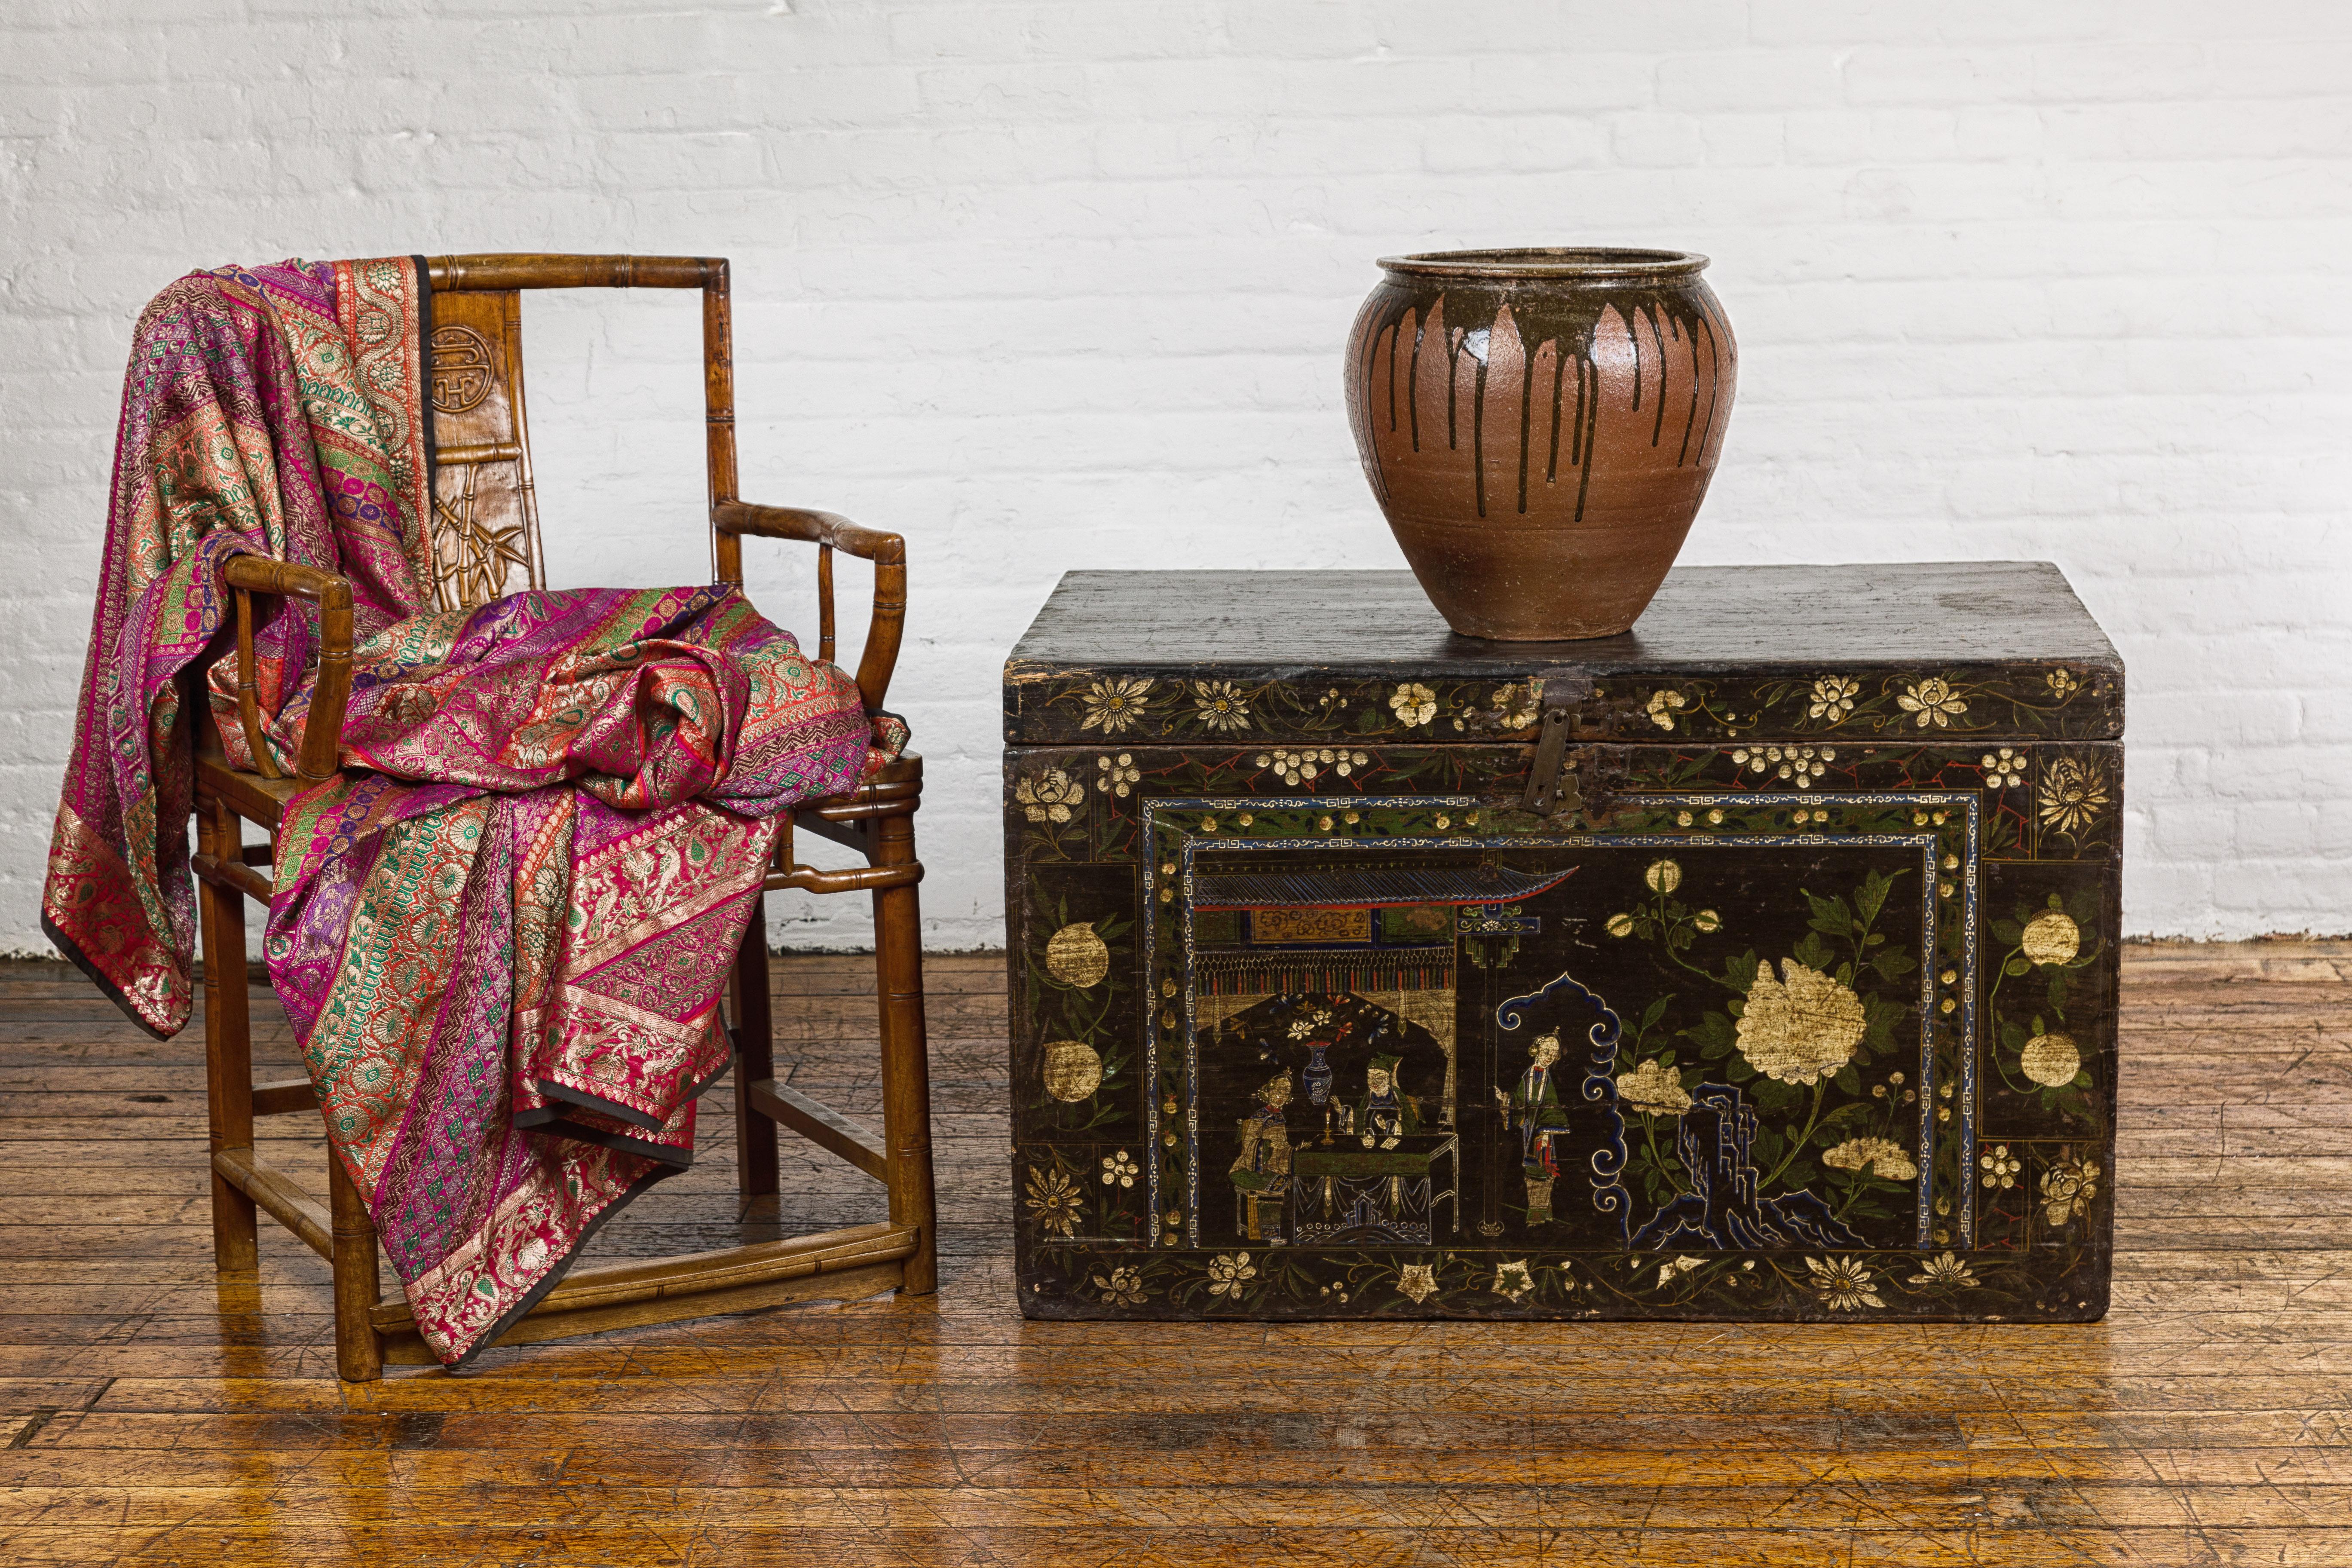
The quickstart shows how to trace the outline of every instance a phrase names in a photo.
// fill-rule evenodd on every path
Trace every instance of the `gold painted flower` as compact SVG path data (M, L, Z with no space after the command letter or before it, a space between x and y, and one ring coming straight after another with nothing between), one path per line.
M1134 765L1132 753L1121 752L1115 757L1098 756L1097 786L1098 790L1112 793L1122 799L1129 795L1131 787L1140 780L1140 769Z
M1102 1172L1101 1180L1104 1185L1116 1184L1122 1188L1131 1188L1140 1169L1127 1150L1118 1150L1114 1155L1104 1157L1101 1162Z
M2071 1158L2063 1159L2045 1173L2041 1184L2045 1221L2052 1226L2063 1226L2076 1215L2086 1214L2097 1193L2096 1181L2101 1170L2096 1163Z
M1029 822L1067 823L1086 798L1083 787L1062 769L1055 768L1017 781L1014 792L1016 803L1022 805Z
M1691 1108L1692 1099L1682 1086L1678 1073L1660 1060L1654 1058L1643 1062L1633 1070L1617 1077L1615 1083L1621 1103L1645 1115L1679 1115Z
M1678 864L1671 859L1661 859L1649 864L1644 872L1645 883L1653 892L1670 894L1679 887L1682 876Z
M1084 1194L1065 1172L1033 1166L1028 1173L1025 1205L1036 1216L1041 1228L1064 1237L1073 1236L1079 1226Z
M1251 1263L1249 1253L1220 1254L1210 1261L1207 1273L1211 1296L1232 1296L1237 1302L1245 1291L1245 1282L1256 1276L1257 1270Z
M2110 800L2102 771L2095 765L2069 756L2049 763L2036 795L2042 824L2071 837L2095 820Z
M1967 711L1967 704L1943 679L1930 677L1906 689L1897 699L1898 707L1916 715L1917 727L1948 727L1951 720Z
M2015 1185L2015 1178L2021 1170L2021 1162L2011 1152L2009 1146L2003 1142L1981 1153L1979 1159L1981 1186L1988 1188L2010 1189Z
M1850 1257L1805 1259L1812 1276L1811 1284L1826 1305L1835 1310L1854 1310L1865 1306L1882 1309L1885 1304L1876 1294L1874 1272L1858 1258Z
M1809 1087L1839 1069L1852 1058L1866 1029L1867 1016L1857 993L1837 980L1789 958L1781 961L1781 978L1775 978L1769 962L1759 964L1738 1026L1738 1047L1751 1066L1774 1080Z
M1417 1304L1423 1302L1439 1289L1433 1266L1428 1264L1409 1264L1402 1268L1397 1287L1400 1292Z
M2025 926L2021 937L2021 952L2031 963L2041 965L2057 965L2071 963L2079 953L2081 942L2080 930L2075 921L2062 910L2053 909L2040 913Z
M1433 720L1437 710L1437 704L1433 691L1426 685L1415 682L1400 684L1389 700L1389 704L1407 728L1428 724Z
M1065 1039L1050 1042L1043 1047L1043 1084L1049 1095L1059 1101L1072 1103L1090 1098L1100 1088L1103 1073L1101 1058L1095 1048L1080 1040Z
M1622 938L1631 935L1634 928L1634 921L1630 914L1622 912L1611 916L1606 922L1605 929L1610 935Z
M1814 682L1808 707L1809 717L1825 720L1832 725L1840 721L1851 712L1861 689L1858 682L1843 677L1831 676L1819 679Z
M1107 1277L1098 1275L1092 1278L1092 1283L1101 1294L1104 1303L1129 1306L1140 1305L1148 1294L1137 1268L1130 1267L1113 1268Z
M2011 747L2000 747L1998 752L1984 754L1981 760L1987 787L1997 790L2012 786L2022 780L2026 760Z
M1083 696L1086 711L1081 729L1101 728L1106 734L1116 734L1139 723L1153 681L1146 678L1111 678L1096 681Z
M2045 682L2053 694L2063 701L2080 689L2081 682L2064 668L2052 669L2045 677Z
M2030 1079L2045 1087L2057 1088L2072 1085L2081 1069L2080 1049L2069 1037L2062 1033L2044 1033L2034 1036L2021 1049L2021 1068Z
M1646 710L1652 721L1663 730L1672 731L1676 727L1674 714L1682 710L1687 706L1685 700L1680 692L1669 689L1658 689L1654 691L1646 705Z
M1657 1283L1663 1286L1672 1281L1677 1275L1693 1271L1701 1267L1705 1260L1697 1257L1685 1255L1674 1257L1659 1266Z
M1711 909L1703 909L1694 917L1693 924L1700 933L1713 933L1721 928L1722 921L1718 911Z
M1906 1182L1917 1176L1917 1166L1907 1152L1900 1145L1888 1139L1877 1137L1859 1137L1840 1143L1822 1154L1822 1163L1832 1168L1860 1171L1867 1168L1882 1178Z
M1532 727L1538 718L1538 691L1534 682L1526 685L1511 684L1501 687L1493 695L1493 704L1499 726L1506 729L1523 729Z
M1194 700L1198 716L1207 728L1220 731L1249 729L1247 702L1234 682L1228 681L1199 681L1194 685Z
M1515 1301L1535 1289L1528 1260L1497 1262L1492 1290Z
M1061 984L1081 989L1089 989L1103 980L1109 967L1109 950L1090 922L1078 922L1062 927L1046 944L1045 965L1048 973Z
M1939 1287L1948 1289L1971 1288L1979 1284L1970 1266L1949 1250L1922 1264L1922 1272L1909 1277L1908 1282L1916 1286Z

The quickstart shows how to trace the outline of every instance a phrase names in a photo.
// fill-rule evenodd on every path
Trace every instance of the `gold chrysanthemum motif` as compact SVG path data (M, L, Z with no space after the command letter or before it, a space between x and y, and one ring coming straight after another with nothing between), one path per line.
M1065 984L1082 989L1093 987L1106 976L1109 964L1109 953L1106 943L1095 931L1090 921L1065 925L1050 939L1045 951L1045 966L1050 975Z
M1833 978L1790 959L1783 959L1780 978L1775 978L1769 963L1759 965L1738 1027L1738 1047L1750 1064L1766 1076L1789 1084L1809 1087L1845 1065L1863 1038L1867 1024L1866 1013L1856 993Z
M2068 757L2050 763L2035 795L2042 824L2070 838L2096 819L2110 801L2102 771L2079 759Z
M1876 1295L1874 1271L1858 1258L1852 1257L1805 1259L1811 1275L1811 1284L1825 1304L1834 1310L1853 1310L1864 1306L1883 1309L1885 1302Z
M2022 1048L2020 1064L2026 1076L2036 1083L2052 1088L2064 1087L2074 1082L2081 1068L2080 1051L2074 1042L2064 1034L2046 1033L2035 1037Z
M1138 723L1148 701L1152 682L1149 679L1112 678L1094 682L1082 698L1086 711L1081 729L1101 728L1106 734L1115 734Z
M1621 1104L1644 1114L1678 1115L1690 1109L1693 1100L1681 1084L1678 1073L1654 1058L1642 1062L1636 1068L1618 1077L1615 1081Z
M2081 940L2079 928L2068 915L2058 910L2049 910L2036 916L2023 930L2021 942L2023 954L2032 964L2053 965L2071 963L2079 953Z
M1058 1101L1076 1102L1093 1095L1101 1083L1102 1067L1100 1056L1093 1047L1080 1041L1065 1039L1050 1042L1044 1048L1043 1082L1048 1093Z
M1917 1166L1907 1152L1900 1145L1888 1139L1874 1137L1849 1139L1822 1153L1822 1164L1834 1168L1858 1171L1868 1168L1883 1178L1899 1181L1908 1181L1917 1176Z
M1066 1237L1074 1235L1080 1221L1084 1194L1066 1173L1033 1166L1028 1173L1024 1202L1044 1229Z

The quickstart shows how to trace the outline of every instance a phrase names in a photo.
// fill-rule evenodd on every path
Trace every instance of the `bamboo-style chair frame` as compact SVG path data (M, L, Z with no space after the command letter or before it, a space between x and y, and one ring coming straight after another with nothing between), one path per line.
M577 1268L497 1342L509 1345L820 1298L852 1299L895 1289L919 1295L936 1289L935 1213L913 816L920 800L921 758L908 753L847 794L801 805L788 821L763 888L825 894L866 890L874 895L884 1127L881 1137L774 1078L764 916L755 910L734 965L721 1015L733 1034L740 1189L747 1203L779 1192L778 1127L788 1128L884 1184L887 1221L675 1258ZM255 1118L318 1110L310 1081L253 1082L244 900L271 897L269 845L243 843L243 822L274 834L292 794L335 773L351 679L352 595L341 576L292 563L246 555L226 568L236 599L240 714L261 772L231 768L206 706L195 703L197 847L215 1245L220 1271L257 1268L257 1210L278 1220L331 1264L338 1372L348 1381L375 1380L388 1364L435 1364L402 1299L380 1300L378 1240L362 1197L333 1156L325 1208L256 1152ZM520 290L566 288L693 288L701 291L709 518L718 578L740 584L743 535L816 544L820 658L835 657L833 554L837 550L873 563L873 610L856 680L869 712L883 705L903 636L907 565L903 540L820 511L755 505L738 500L728 261L719 258L520 254L439 257L428 260L436 309L436 405L480 407L485 389L504 398L506 425L489 440L440 441L435 525L445 603L487 600L501 584L475 553L472 576L454 587L480 470L495 468L506 558L542 586L521 379ZM277 776L259 741L252 665L256 595L302 598L318 605L321 647L314 697L295 776ZM793 825L857 850L866 866L823 870L794 859ZM458 368L445 379L436 369L446 350Z

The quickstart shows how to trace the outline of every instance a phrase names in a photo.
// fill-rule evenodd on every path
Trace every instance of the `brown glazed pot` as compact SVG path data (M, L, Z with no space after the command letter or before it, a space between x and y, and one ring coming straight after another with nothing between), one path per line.
M1560 248L1454 252L1382 258L1383 279L1365 301L1352 331L1346 376L1348 409L1368 479L1422 587L1456 632L1489 639L1536 640L1600 637L1626 631L1653 598L1679 551L1717 465L1736 386L1737 347L1720 303L1700 277L1705 256L1636 249Z

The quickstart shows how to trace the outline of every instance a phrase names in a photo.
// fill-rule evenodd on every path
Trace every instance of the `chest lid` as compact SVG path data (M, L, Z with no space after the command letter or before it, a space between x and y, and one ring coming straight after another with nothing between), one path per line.
M1004 667L1006 740L1015 745L1362 741L1432 744L1531 741L1547 706L1570 708L1580 737L1661 742L1823 734L1941 740L2114 740L2123 733L2123 666L2114 648L2054 564L2032 561L1838 565L1696 566L1676 569L1633 632L1611 638L1539 644L1484 641L1453 635L1408 572L1090 571L1066 573Z

